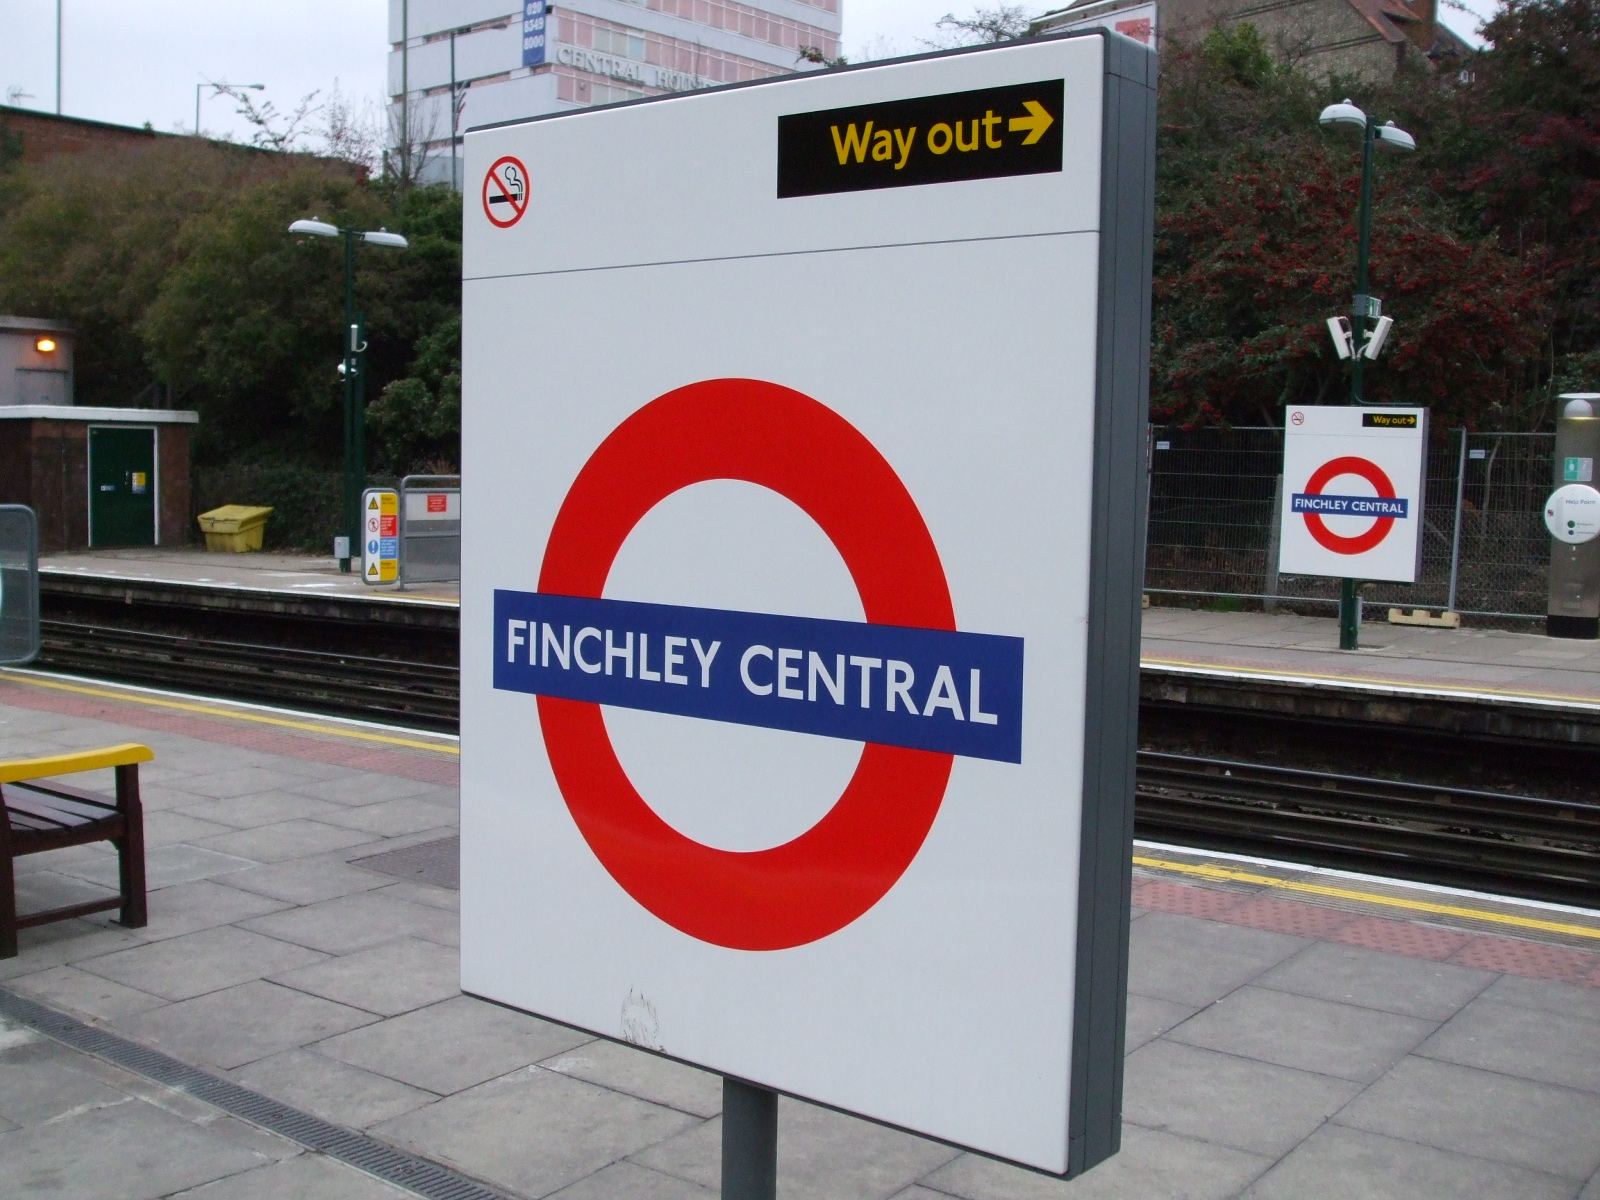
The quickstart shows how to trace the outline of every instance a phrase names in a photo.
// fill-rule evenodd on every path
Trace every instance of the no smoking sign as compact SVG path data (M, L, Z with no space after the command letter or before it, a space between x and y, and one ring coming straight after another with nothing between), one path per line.
M528 176L526 167L516 157L506 156L497 160L485 174L482 191L483 209L489 221L498 228L508 228L516 224L526 212L528 201Z

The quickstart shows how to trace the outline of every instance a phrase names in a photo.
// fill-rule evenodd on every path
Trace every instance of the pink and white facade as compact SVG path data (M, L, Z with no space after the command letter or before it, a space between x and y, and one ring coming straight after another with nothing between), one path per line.
M428 180L449 181L459 169L452 151L451 88L451 34L454 30L454 75L460 111L454 126L458 133L472 127L571 109L772 76L813 67L806 56L833 58L839 54L842 0L557 0L547 6L515 0L389 0L389 91L391 147L409 139L414 157L426 157L421 176ZM542 51L529 50L542 31Z

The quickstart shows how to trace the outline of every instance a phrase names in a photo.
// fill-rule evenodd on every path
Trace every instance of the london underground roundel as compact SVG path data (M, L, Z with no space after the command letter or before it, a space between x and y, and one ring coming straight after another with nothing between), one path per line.
M776 384L746 379L719 379L688 385L643 406L606 438L579 473L556 517L539 576L539 592L599 600L614 559L638 521L667 495L707 479L737 479L770 488L799 506L821 527L841 554L857 587L868 623L954 632L952 601L937 551L916 505L891 467L859 431L818 401ZM715 849L683 836L655 813L633 787L612 747L598 704L544 694L538 697L539 716L554 773L570 812L593 852L620 886L659 918L699 940L750 951L788 948L831 934L866 912L893 886L915 857L938 811L950 775L953 754L868 741L851 780L828 813L809 830L785 844L750 853ZM768 658L765 654L744 658L739 672L746 691ZM848 684L835 656L822 670L830 687ZM650 671L647 642L638 661L642 671ZM754 682L770 695L775 682ZM947 698L960 705L959 688Z
M1308 480L1304 492L1294 496L1295 511L1302 513L1308 530L1320 545L1335 553L1349 555L1365 553L1380 544L1389 534L1394 524L1395 514L1404 515L1405 501L1397 501L1395 488L1389 477L1379 466L1368 459L1354 456L1342 456L1323 464ZM1373 523L1365 532L1352 536L1340 535L1329 529L1323 518L1323 512L1353 516L1373 515ZM1341 476L1357 476L1372 486L1376 494L1371 500L1363 497L1329 496L1325 494L1329 484Z

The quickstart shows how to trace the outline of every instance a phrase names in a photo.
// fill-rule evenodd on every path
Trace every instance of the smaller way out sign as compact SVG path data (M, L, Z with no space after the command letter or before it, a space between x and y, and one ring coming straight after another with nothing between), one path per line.
M782 116L778 120L778 198L785 198L1062 171L1064 81L1059 79Z

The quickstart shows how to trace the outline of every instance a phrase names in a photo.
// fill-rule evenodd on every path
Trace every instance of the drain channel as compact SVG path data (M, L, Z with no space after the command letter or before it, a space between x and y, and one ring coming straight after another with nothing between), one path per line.
M108 1061L168 1087L181 1091L260 1127L431 1200L512 1200L506 1195L443 1166L289 1106L169 1056L0 988L0 1014L72 1047Z

